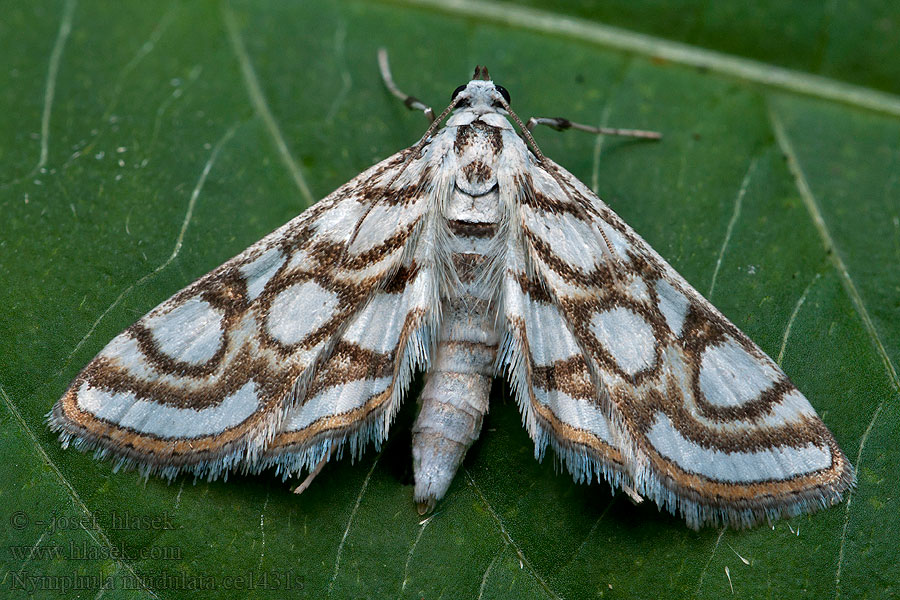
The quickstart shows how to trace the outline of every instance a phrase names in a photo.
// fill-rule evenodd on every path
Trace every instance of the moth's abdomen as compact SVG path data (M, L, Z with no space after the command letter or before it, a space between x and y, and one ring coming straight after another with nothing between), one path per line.
M451 235L448 241L452 248L452 264L459 286L451 295L442 300L442 322L438 344L421 398L421 410L413 429L413 452L415 483L415 499L422 514L429 511L437 500L444 496L467 450L479 436L484 415L487 411L498 341L491 309L493 293L484 274L489 258L498 218L496 192L474 197L457 187L446 209L445 215Z
M429 511L437 500L444 496L467 450L479 436L484 415L487 411L498 339L493 327L493 320L487 316L487 303L468 295L444 301L445 314L441 340L436 350L433 365L421 396L421 409L413 429L413 454L415 481L415 499L422 514Z

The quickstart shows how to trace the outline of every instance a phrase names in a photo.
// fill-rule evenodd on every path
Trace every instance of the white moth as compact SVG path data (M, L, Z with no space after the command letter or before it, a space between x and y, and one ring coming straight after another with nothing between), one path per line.
M369 442L380 447L416 370L428 371L413 434L415 499L423 513L444 496L466 452L479 435L493 376L509 379L539 460L549 443L578 482L602 478L636 498L644 497L687 520L688 525L723 524L739 527L836 504L855 480L852 467L812 407L777 365L696 291L640 237L580 181L540 152L529 132L535 124L588 129L559 119L532 119L526 128L509 107L509 95L480 66L440 116L395 88L382 53L382 70L391 91L433 119L419 142L372 167L299 216L167 300L114 339L80 373L47 417L63 442L117 458L118 464L169 477L184 472L213 479L230 471L255 472L274 467L286 477L308 471L315 475L326 461L346 449L358 456Z

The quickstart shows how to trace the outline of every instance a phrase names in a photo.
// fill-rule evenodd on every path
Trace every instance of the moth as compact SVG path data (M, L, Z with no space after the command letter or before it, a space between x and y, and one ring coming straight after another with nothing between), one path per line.
M369 443L380 448L416 371L427 371L412 439L416 503L424 514L444 496L467 450L479 436L494 376L508 379L539 461L550 445L577 482L601 480L684 518L693 529L705 524L743 527L836 504L854 482L854 470L815 410L773 361L695 290L635 232L577 178L542 154L529 131L537 124L646 137L655 134L631 130L600 130L558 119L531 119L526 126L510 108L510 94L478 66L472 80L454 91L450 104L437 118L428 106L396 88L383 53L378 57L389 90L433 121L419 142L373 166L294 219L168 299L115 338L77 376L47 417L63 443L115 458L118 465L171 478L182 472L213 479L233 471L253 473L272 468L287 477L310 472L300 491L332 456L360 455Z

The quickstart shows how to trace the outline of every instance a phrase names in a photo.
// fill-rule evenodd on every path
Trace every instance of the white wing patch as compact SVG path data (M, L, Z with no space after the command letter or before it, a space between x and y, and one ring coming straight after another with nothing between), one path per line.
M323 240L340 244L346 241L348 224L357 223L366 212L366 205L360 201L353 193L341 198L335 202L333 207L326 211L322 215L313 225L314 230ZM308 263L296 265L301 267Z
M656 363L656 338L650 324L639 315L627 308L616 307L593 314L590 324L591 331L619 367L627 374L632 376L643 370L651 368Z
M706 401L718 407L738 407L758 398L781 378L776 367L758 359L750 354L732 338L727 337L722 343L709 346L702 352L699 373L700 388Z
M394 293L378 293L369 303L347 329L343 336L344 340L365 349L380 353L384 353L395 349L402 331L403 323L408 311L396 309L404 304L402 295Z
M380 206L376 205L363 219L357 231L356 236L348 250L349 254L360 254L382 245L397 231L403 231L413 225L422 215L421 211L402 209L390 206ZM385 227L385 223L391 223L391 228Z
M556 257L570 265L586 273L594 269L606 259L604 249L597 245L586 246L583 240L593 238L597 233L591 223L587 223L573 215L568 213L554 214L545 214L544 212L526 207L523 211L523 224L527 229L544 243L551 247Z
M821 447L811 443L800 446L770 447L754 451L737 451L727 452L702 446L687 439L664 413L657 413L656 420L646 436L660 455L678 465L686 472L698 474L715 481L739 484L757 483L772 480L786 480L827 469L832 465L832 459L829 447Z
M339 303L338 294L324 288L314 281L309 280L286 288L275 296L268 313L266 324L268 332L284 345L292 345L303 341L310 334L326 324L333 315Z
M617 230L605 222L601 221L598 226L606 241L608 241L613 248L617 259L627 265L630 261L629 252L632 248L624 236Z
M587 431L594 435L607 444L615 447L615 441L608 418L598 404L589 403L575 398L557 389L543 389L535 386L534 391L537 402L546 407L563 423L577 430Z
M689 300L670 283L665 279L661 278L656 281L656 292L659 299L658 307L666 321L668 327L676 337L680 337L690 306Z
M530 356L535 366L551 366L556 362L579 356L580 352L575 340L567 334L567 325L557 310L551 305L537 303L532 301L528 305L531 310L523 311L526 332L529 334L529 339L534 339L539 343L529 344Z
M318 394L310 398L303 404L298 406L290 412L281 429L281 433L293 433L303 430L321 420L336 414L345 413L362 407L368 399L385 391L391 385L392 377L381 377L374 379L364 379L356 380L326 388Z
M224 341L224 331L223 324L224 312L215 308L207 302L197 297L193 297L165 312L150 316L144 323L162 353L184 362L199 365L209 362L221 348Z
M637 302L647 305L651 305L653 301L646 283L643 279L633 274L629 274L630 279L626 286L626 292L629 297Z
M266 286L279 270L284 262L284 256L279 248L270 248L254 260L240 267L240 271L247 283L247 295L249 300L256 300L263 292ZM308 263L309 259L305 252L297 251L291 260L292 264L300 258L306 258L304 262ZM288 265L289 269L295 265Z
M78 406L97 418L140 433L162 437L190 439L218 434L230 427L238 425L260 408L254 382L250 381L235 392L225 397L221 403L204 409L188 408L178 408L174 406L161 406L155 402L140 399L134 392L108 393L92 387L85 381L78 392Z

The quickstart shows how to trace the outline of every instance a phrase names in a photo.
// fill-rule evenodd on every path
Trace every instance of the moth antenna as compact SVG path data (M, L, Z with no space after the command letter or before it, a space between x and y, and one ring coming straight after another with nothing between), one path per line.
M643 130L601 127L590 126L574 122L564 118L558 117L554 118L536 117L531 117L527 122L526 127L530 132L538 125L544 125L558 131L562 131L568 129L574 129L600 135L610 135L645 139L658 140L662 138L661 132Z
M377 50L377 56L381 75L385 85L392 94L403 102L406 107L411 110L419 110L423 112L430 122L434 122L435 116L433 109L415 97L401 91L394 81L391 73L388 56L387 48L382 47Z

